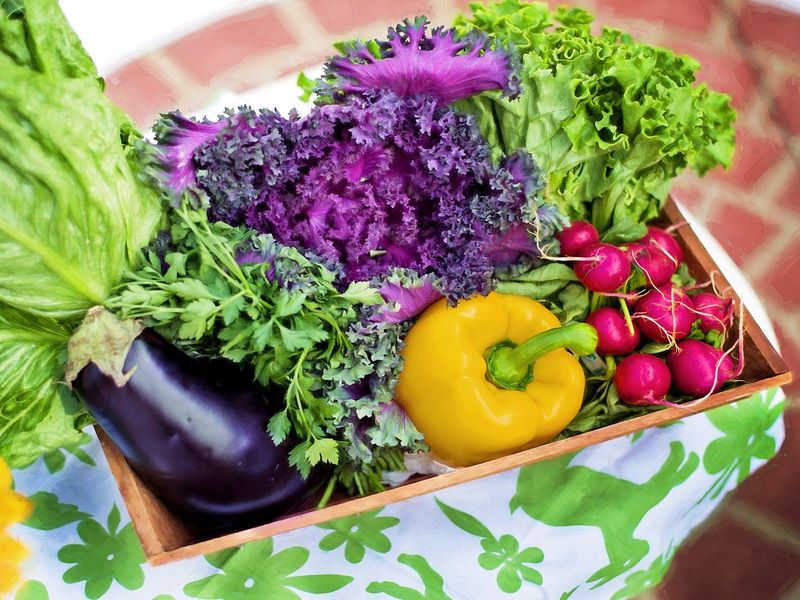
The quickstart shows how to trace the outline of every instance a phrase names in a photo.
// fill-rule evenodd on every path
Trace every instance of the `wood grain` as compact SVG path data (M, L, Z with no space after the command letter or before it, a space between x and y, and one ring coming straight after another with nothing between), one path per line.
M181 520L158 500L139 479L104 432L97 428L101 443L149 562L158 565L217 551L237 545L391 504L572 452L615 438L674 421L751 395L759 391L788 384L793 378L786 365L749 313L744 311L746 366L742 376L745 383L697 401L647 414L596 430L520 452L501 458L441 475L424 477L419 476L396 488L364 497L338 500L321 509L296 513L256 527L212 538ZM685 252L685 259L694 277L699 281L708 280L713 274L716 287L729 296L739 300L690 226L681 226L675 233ZM663 225L677 224L685 220L671 199L665 207Z

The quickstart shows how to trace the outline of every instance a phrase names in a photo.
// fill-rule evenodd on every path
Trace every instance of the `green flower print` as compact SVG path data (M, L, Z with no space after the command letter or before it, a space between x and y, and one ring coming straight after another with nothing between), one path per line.
M344 554L347 561L354 564L361 562L365 555L365 547L379 553L387 553L391 548L391 543L388 537L382 531L396 525L401 521L397 517L383 516L379 517L378 513L383 509L379 509L335 520L318 526L333 531L320 540L319 549L330 552L345 543Z
M79 511L77 506L73 504L61 503L58 496L50 492L40 491L28 496L34 507L33 512L24 523L27 527L47 531L59 528L71 523L91 517L89 513Z
M87 433L82 433L76 442L54 450L44 455L43 460L46 467L50 473L55 473L63 469L66 461L66 457L62 450L71 454L85 464L92 466L96 466L94 459L85 452L81 447L91 442L92 438Z
M347 585L354 579L350 576L326 574L289 576L308 562L309 551L301 547L291 547L274 554L272 538L262 541L249 543L241 547L223 551L205 556L208 562L222 571L186 585L183 591L190 597L213 600L301 600L300 596L289 588L313 594L324 594L336 591Z
M376 594L382 593L398 600L452 600L452 598L444 592L444 581L440 574L433 570L425 558L419 555L400 554L397 561L412 568L419 576L424 586L424 591L420 592L412 588L400 585L394 582L385 581L381 582L371 582L366 589L367 593Z
M540 548L530 547L520 550L519 543L515 537L506 534L496 538L485 525L473 516L452 507L437 499L437 504L451 522L462 530L481 538L481 545L484 551L478 558L478 564L484 569L490 571L498 570L496 581L499 589L507 593L515 593L521 588L523 580L540 586L543 582L541 573L529 565L541 563L544 558L544 553Z
M631 598L639 595L646 591L655 587L661 583L668 570L675 553L675 548L669 548L665 554L657 557L648 569L635 572L625 578L625 587L619 590L612 596L611 600L621 600L625 598Z
M741 483L750 473L753 459L766 460L772 458L776 451L776 444L774 439L767 434L769 430L784 411L785 401L773 403L778 390L774 389L727 406L720 407L705 414L711 423L725 435L712 441L707 447L703 457L703 466L710 475L720 474L714 484L698 503L709 497L713 499L720 495L731 478L736 476L736 482Z
M109 590L114 580L127 590L135 590L143 585L145 577L141 566L146 560L130 523L118 531L120 520L119 509L114 505L107 518L107 529L93 519L82 520L77 527L77 532L84 543L66 545L60 549L57 556L63 563L75 563L63 576L65 583L75 583L85 581L85 596L91 600L99 599Z
M479 565L486 570L492 571L499 568L497 579L498 586L502 591L513 593L519 590L523 580L539 585L543 582L542 575L535 569L527 565L543 562L544 555L541 549L534 547L528 547L520 552L519 543L515 537L507 534L496 540L491 538L482 540L481 545L485 551L478 558Z

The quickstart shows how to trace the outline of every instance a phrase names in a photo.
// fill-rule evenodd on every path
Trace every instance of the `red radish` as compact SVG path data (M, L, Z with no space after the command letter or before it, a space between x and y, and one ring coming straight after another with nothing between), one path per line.
M705 396L715 392L726 382L737 375L732 359L725 353L704 342L693 339L688 339L680 342L668 355L667 361L676 389L682 393L696 398Z
M677 270L679 263L675 262L662 251L652 245L641 243L636 243L628 245L626 253L632 265L638 267L643 273L650 287L657 287L669 283L673 275Z
M587 317L586 323L594 327L598 334L597 353L604 355L625 355L631 353L638 347L641 337L638 326L634 325L632 334L621 311L607 306L596 310Z
M732 323L733 319L733 301L729 298L723 298L711 293L704 292L691 297L695 308L695 315L700 321L700 327L704 334L712 330L725 333Z
M625 403L635 405L666 404L665 398L670 388L671 382L670 371L664 362L655 356L647 354L633 354L620 361L614 376L614 384L620 397Z
M647 234L638 243L653 246L661 251L675 265L676 269L683 260L683 253L682 249L673 236L663 229L653 226L649 226Z
M591 291L605 293L613 292L623 285L630 275L631 268L628 259L620 249L610 244L604 243L596 243L583 247L576 256L587 258L593 258L594 260L577 262L574 266L574 271L583 285Z
M555 237L559 241L561 250L561 256L576 256L579 251L587 245L599 242L599 234L596 228L592 224L585 221L572 221L572 223L557 233Z
M691 298L681 289L669 284L649 291L637 302L632 318L639 327L643 335L656 342L665 343L681 340L691 332L693 322L697 319Z

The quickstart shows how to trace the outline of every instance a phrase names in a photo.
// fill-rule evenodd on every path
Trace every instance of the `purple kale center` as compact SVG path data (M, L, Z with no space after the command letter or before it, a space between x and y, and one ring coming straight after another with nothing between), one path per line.
M344 282L384 278L391 269L398 267L433 276L439 289L452 300L488 292L495 264L514 261L520 254L535 252L535 247L520 219L541 182L529 155L512 155L499 168L490 162L488 147L472 117L443 106L429 96L401 97L389 91L347 97L342 103L315 107L306 118L244 108L225 114L216 133L202 138L187 162L182 151L180 170L191 175L195 188L208 196L210 217L236 226L244 224L301 250L344 273ZM195 130L197 123L174 120L177 126ZM178 131L162 138L168 140L188 139ZM164 156L178 156L168 145ZM203 123L203 134L212 125Z

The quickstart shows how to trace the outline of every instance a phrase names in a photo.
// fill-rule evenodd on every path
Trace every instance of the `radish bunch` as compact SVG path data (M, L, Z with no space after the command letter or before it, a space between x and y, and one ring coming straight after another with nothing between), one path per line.
M574 261L574 270L581 283L594 294L593 310L585 320L598 331L597 352L605 357L621 357L613 372L613 382L622 401L632 405L673 404L666 400L669 391L698 399L715 392L726 382L738 376L742 371L741 332L739 336L739 364L735 366L730 353L722 350L734 320L733 300L708 292L689 294L695 290L683 288L672 282L683 260L683 250L669 231L651 226L641 240L618 246L601 242L597 231L589 222L575 221L557 235L563 257ZM601 305L617 297L620 309Z

